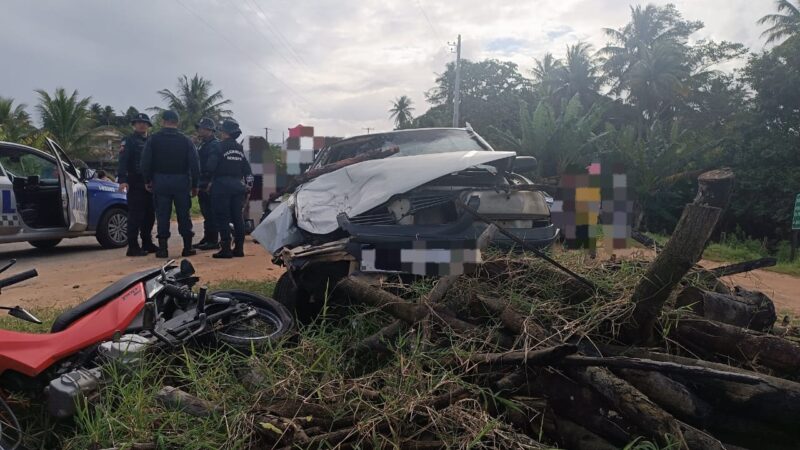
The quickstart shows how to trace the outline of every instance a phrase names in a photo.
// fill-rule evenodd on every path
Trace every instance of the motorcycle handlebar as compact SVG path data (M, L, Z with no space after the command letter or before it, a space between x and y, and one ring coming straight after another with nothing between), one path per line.
M30 269L30 270L16 274L6 278L0 280L0 289L38 276L38 272L34 269Z

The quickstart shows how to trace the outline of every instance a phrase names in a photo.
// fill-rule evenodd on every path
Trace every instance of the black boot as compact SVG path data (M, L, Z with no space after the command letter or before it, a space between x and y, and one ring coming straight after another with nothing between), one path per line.
M149 238L145 237L142 244L141 249L147 253L154 253L158 251L158 247L153 243L152 238Z
M187 257L196 255L197 253L192 247L192 237L184 237L183 239L184 247L181 256L183 257Z
M243 247L244 243L244 239L236 239L232 254L235 257L245 257Z
M168 252L168 239L159 238L158 241L158 249L155 254L156 258L165 258L165 259L169 257Z
M195 248L199 250L216 250L220 248L220 245L218 241L209 239L207 240L206 241L204 237L205 242L200 243L202 244L195 245Z
M193 248L200 249L200 247L204 246L208 241L207 236L204 236L199 242L193 245Z
M147 252L140 247L137 241L131 241L128 245L128 249L125 256L131 257L135 257L146 256Z
M221 243L221 250L211 256L214 258L221 259L228 259L233 257L233 254L231 250L230 241L226 241L222 240Z

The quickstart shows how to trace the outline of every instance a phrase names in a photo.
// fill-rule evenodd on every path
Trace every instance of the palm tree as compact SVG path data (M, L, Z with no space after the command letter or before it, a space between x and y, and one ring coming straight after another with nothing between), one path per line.
M534 80L542 93L549 96L559 87L559 81L563 76L563 65L561 60L554 57L553 53L547 52L541 60L535 59L535 67L531 70L534 76Z
M672 4L662 7L648 5L631 7L631 21L620 29L605 29L606 36L610 38L610 42L599 51L606 83L610 85L612 94L621 96L627 94L627 101L636 107L644 119L652 120L660 113L668 111L685 90L684 84L691 75L691 70L687 42L689 35L702 28L702 23L684 20Z
M796 0L797 5L792 4L791 0L776 0L776 8L779 13L766 15L757 21L759 25L769 24L773 25L762 33L762 37L767 37L766 43L769 44L776 42L788 37L800 36L800 0ZM781 12L785 12L785 14L778 14Z
M19 103L15 107L13 98L8 98L0 97L0 131L2 134L2 139L14 142L18 142L35 129L30 121L30 116L26 109L27 105Z
M599 70L591 54L592 46L585 42L580 42L574 45L567 46L566 58L561 73L561 85L555 93L564 94L560 96L568 101L575 97L576 94L579 95L585 106L591 105L597 97L601 82L600 81Z
M231 104L231 100L225 99L220 89L212 93L212 82L195 74L191 79L185 75L179 77L177 93L167 89L158 91L168 108L178 113L181 118L181 127L186 130L190 129L198 121L203 117L210 117L217 121L232 114L226 107ZM154 107L150 110L161 112L166 108Z
M407 95L403 95L398 97L393 101L391 110L389 109L391 119L394 119L396 129L402 129L411 127L412 116L411 112L415 109L412 105L412 101Z
M39 97L39 104L35 106L41 120L43 130L57 140L65 151L72 154L78 154L86 149L86 144L88 140L92 122L89 107L91 97L79 98L78 90L74 90L72 94L68 95L64 88L57 88L52 96L47 92L40 89L35 91Z

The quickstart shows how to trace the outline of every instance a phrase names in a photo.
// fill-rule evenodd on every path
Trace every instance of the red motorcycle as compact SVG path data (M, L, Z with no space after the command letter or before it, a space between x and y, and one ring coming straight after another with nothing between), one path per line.
M2 391L33 390L45 393L48 410L52 415L62 418L74 415L78 406L103 386L103 366L114 363L129 364L139 361L145 352L158 348L170 348L197 341L221 343L243 351L258 350L286 334L294 324L289 311L275 300L244 291L222 291L211 293L201 286L196 294L192 289L199 281L190 262L184 259L178 268L171 261L164 266L132 274L110 285L83 303L63 313L54 321L50 333L39 334L0 330L0 450L16 449L22 438L17 419L3 398ZM40 320L20 306L0 307L16 318L38 324ZM34 269L0 280L0 289L37 276ZM14 264L13 260L0 270L0 274Z

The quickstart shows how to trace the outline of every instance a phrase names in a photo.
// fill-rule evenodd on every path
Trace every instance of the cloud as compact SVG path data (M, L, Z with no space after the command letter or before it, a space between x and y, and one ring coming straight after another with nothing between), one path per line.
M0 95L11 96L32 106L36 100L33 89L62 86L124 111L130 104L140 109L161 104L157 90L175 87L179 75L197 73L207 78L233 102L232 109L247 133L260 134L269 126L273 137L300 122L316 126L319 133L338 135L362 134L364 127L387 129L392 126L387 113L393 98L408 94L420 115L427 109L423 93L432 86L436 76L454 56L447 43L461 34L465 59L495 58L514 61L526 72L547 50L561 56L567 45L583 39L598 48L605 42L602 27L618 28L629 19L629 2L617 0L542 0L519 2L464 0L457 3L429 0L390 2L375 0L317 0L311 3L286 0L197 0L110 2L103 0L41 1L5 0L0 18L0 49L5 65L0 72ZM772 3L746 0L672 0L687 18L703 20L707 26L696 38L739 41L757 51L763 46L756 18L772 11Z

